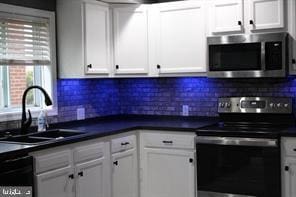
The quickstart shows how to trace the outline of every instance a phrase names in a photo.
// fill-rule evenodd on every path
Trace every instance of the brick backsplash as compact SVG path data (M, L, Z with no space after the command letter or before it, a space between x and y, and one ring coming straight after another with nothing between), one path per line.
M292 78L282 79L210 79L205 77L201 78L187 77L189 78L165 78L143 79L121 79L120 86L121 114L145 114L168 115L181 115L182 109L182 105L189 105L189 115L194 116L217 116L217 101L219 97L238 96L269 96L290 97L294 97L296 93L296 79Z
M125 114L164 115L181 115L182 109L182 105L189 105L189 116L217 116L217 101L219 97L236 96L265 96L296 97L296 78L292 77L285 79L211 79L204 77L182 77L180 78L139 78L117 79L62 79L58 80L58 97L59 115L55 117L50 117L49 123L76 120L76 110L81 107L85 108L85 114L87 118L110 115ZM12 121L8 122L0 122L0 130L15 127L19 127L19 121Z
M120 113L120 101L119 80L105 79L85 79L81 80L75 79L69 80L58 80L58 102L59 110L58 121L60 122L74 120L76 119L76 110L81 107L85 108L85 117L89 118L108 115L114 115Z

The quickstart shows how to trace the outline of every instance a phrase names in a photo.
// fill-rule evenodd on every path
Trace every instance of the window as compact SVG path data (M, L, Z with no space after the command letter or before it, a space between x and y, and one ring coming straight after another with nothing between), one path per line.
M55 63L55 24L54 13L52 12L14 6L4 4L0 4L0 116L6 113L16 112L20 112L22 100L22 94L27 87L34 85L42 86L51 96L56 104L55 93L54 95L56 74ZM44 107L43 96L38 90L32 90L28 93L26 102L32 111L37 110L37 111L42 107Z

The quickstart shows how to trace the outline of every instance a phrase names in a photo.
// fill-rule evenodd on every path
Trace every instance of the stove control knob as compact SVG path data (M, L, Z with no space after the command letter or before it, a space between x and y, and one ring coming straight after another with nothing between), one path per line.
M226 103L226 108L230 108L231 107L231 103Z
M220 108L224 108L225 107L225 103L221 102L220 101L219 106Z
M283 106L282 105L281 103L277 103L277 107L279 108Z
M288 102L287 104L286 102L284 105L285 108L288 108L289 106Z
M274 103L270 103L270 108L274 108L275 106L275 104Z

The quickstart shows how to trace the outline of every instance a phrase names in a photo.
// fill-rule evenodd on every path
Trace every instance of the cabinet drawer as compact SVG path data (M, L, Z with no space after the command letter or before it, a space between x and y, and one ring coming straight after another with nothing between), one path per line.
M289 139L285 138L283 142L284 150L286 155L291 156L296 156L296 138L293 138Z
M112 140L111 142L112 146L111 144L111 149L112 153L120 152L126 150L132 149L132 148L136 147L136 137L135 135L131 135L131 136L117 138Z
M97 143L93 143L89 145L80 146L75 148L74 149L74 162L77 163L98 159L104 156L105 150L105 143L103 142L99 142Z
M193 135L176 134L160 133L143 133L143 142L145 147L149 147L166 148L175 148L190 149L194 149L195 147L195 136Z
M61 151L58 151L50 153L45 153L47 154L35 156L35 167L36 173L40 173L49 171L57 169L66 167L71 165L71 151L69 150L65 150Z

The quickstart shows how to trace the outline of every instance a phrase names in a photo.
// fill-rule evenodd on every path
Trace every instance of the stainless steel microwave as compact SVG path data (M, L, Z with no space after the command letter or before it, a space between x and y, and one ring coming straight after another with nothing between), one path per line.
M269 33L267 34L239 35L228 36L210 37L207 38L208 48L208 56L209 54L207 73L208 77L223 78L247 78L270 77L286 77L289 67L290 39L288 33Z

